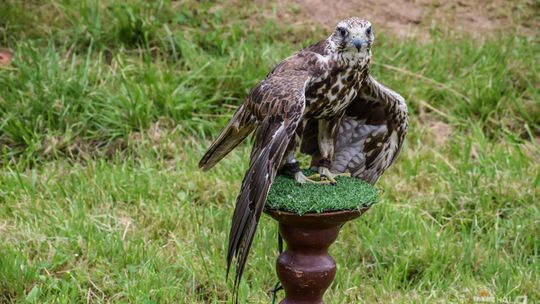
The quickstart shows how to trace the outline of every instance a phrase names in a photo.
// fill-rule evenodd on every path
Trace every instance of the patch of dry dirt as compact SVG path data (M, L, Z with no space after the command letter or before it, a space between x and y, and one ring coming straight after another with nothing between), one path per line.
M426 124L430 131L433 135L434 142L437 147L441 147L445 145L449 140L451 138L452 134L453 131L451 126L441 121L433 120L431 120Z
M10 64L12 60L13 54L11 50L5 49L0 48L0 66L6 66Z
M419 109L418 118L420 124L426 128L427 132L431 135L430 137L433 141L436 147L443 147L451 138L453 134L453 130L452 126L442 121L438 120L432 116L428 114L424 105L420 105Z
M292 23L317 24L332 28L340 20L352 16L356 16L368 19L374 24L375 29L382 28L400 37L406 37L425 33L433 25L455 31L463 31L475 35L481 35L502 30L511 30L526 34L535 33L538 26L536 20L539 13L530 0L512 1L497 0L493 1L481 0L477 1L455 0L355 0L338 0L334 1L324 0L296 0L292 1L280 0L276 1L256 0L268 10L268 12L275 11L279 19Z

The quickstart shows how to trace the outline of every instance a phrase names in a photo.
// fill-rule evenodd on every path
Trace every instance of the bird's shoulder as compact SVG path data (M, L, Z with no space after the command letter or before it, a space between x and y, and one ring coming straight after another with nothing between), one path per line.
M277 64L267 76L252 89L246 101L248 107L255 116L259 119L270 113L290 112L294 108L292 112L301 111L305 100L305 90L310 84L310 82L326 72L329 67L329 62L328 57L323 53L324 41L322 41L306 48L294 54Z
M308 75L315 78L329 68L329 57L326 52L325 47L325 41L321 41L301 50L286 58L275 66L267 76L267 77L285 77L304 76Z

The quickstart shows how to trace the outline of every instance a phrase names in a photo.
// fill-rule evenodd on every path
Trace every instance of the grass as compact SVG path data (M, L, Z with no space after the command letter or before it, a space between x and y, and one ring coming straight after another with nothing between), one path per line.
M350 210L357 210L368 208L377 202L378 198L377 191L375 187L361 180L351 177L339 176L335 179L339 182L335 185L323 185L309 184L297 185L292 177L285 175L277 175L275 180L270 189L266 204L266 208L274 209L292 212L301 215L307 213L319 213L327 211ZM315 172L309 170L305 170L306 177Z
M81 303L141 302L226 303L232 282L225 282L225 246L233 205L249 154L249 142L211 171L203 174L195 163L250 89L277 61L327 34L328 29L283 25L272 16L263 16L256 5L242 2L242 9L206 1L132 1L128 4L111 1L7 1L0 11L0 46L15 50L14 64L0 69L0 303ZM537 36L527 37L506 33L474 39L464 34L432 28L427 41L394 39L391 34L377 31L373 70L375 77L399 92L408 100L412 125L400 159L378 182L381 202L358 220L345 226L332 252L340 268L327 298L330 303L393 303L472 302L476 296L489 295L503 301L526 295L530 303L540 302L540 151L539 147L540 123L540 42ZM269 289L275 284L274 261L277 255L276 224L263 215L240 289L240 298L249 303L270 303Z

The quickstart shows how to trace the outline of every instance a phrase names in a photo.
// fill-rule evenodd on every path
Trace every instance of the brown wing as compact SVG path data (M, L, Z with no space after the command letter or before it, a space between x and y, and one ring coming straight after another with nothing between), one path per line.
M404 100L400 95L378 83L372 77L368 77L360 93L346 110L345 116L343 117L335 144L335 151L332 163L332 171L337 172L348 171L354 176L373 184L377 181L382 174L395 160L401 149L408 126L407 108Z
M277 88L276 83L282 81L286 83L290 81L289 78L294 78L298 79L302 86L308 74L315 77L322 73L326 65L319 62L319 56L324 50L324 41L321 41L303 50L284 60L275 67L268 75L266 80L259 84L257 88L252 91L251 96L238 108L233 117L199 162L199 167L206 171L210 169L214 166L224 157L246 138L256 128L258 123L269 113L270 107L274 106L271 100L258 95L281 93L276 91L268 90L266 86L273 86ZM288 89L284 87L284 92ZM276 98L281 97L276 94Z
M256 130L255 142L250 157L250 165L242 183L241 190L236 202L229 239L227 258L227 276L234 258L236 260L236 273L234 285L234 293L236 293L245 265L257 225L265 204L269 189L274 179L288 144L296 129L301 119L305 104L305 98L304 93L306 84L309 79L308 72L291 71L287 73L274 73L254 88L250 95L247 104L260 121Z

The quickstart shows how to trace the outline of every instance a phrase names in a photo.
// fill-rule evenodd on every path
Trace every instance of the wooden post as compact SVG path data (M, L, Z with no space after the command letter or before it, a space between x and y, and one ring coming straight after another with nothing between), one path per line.
M278 258L276 264L277 275L285 291L286 297L279 304L323 304L323 295L334 279L336 272L336 264L334 260L328 253L328 249L337 238L342 225L346 222L358 217L369 208L360 210L327 212L317 214L313 213L302 215L276 210L266 210L265 212L279 222L279 231L287 245L286 249Z

